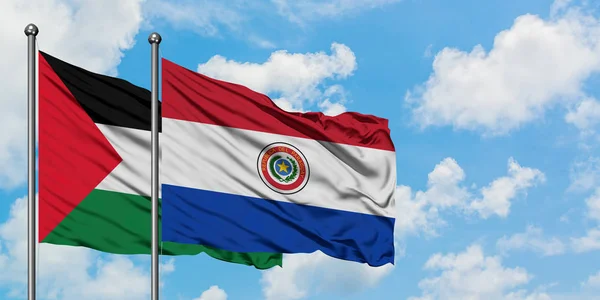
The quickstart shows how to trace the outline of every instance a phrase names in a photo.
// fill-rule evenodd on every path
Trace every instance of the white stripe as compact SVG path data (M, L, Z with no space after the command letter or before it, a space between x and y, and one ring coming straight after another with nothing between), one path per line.
M143 130L100 124L96 124L123 160L96 188L97 189L139 195L150 197L151 187L151 154L150 149L151 132Z
M396 173L395 152L332 143L280 135L163 118L162 127L161 143L163 154L161 168L161 183L281 201L389 217L394 217L394 194L396 182ZM263 147L276 142L288 143L299 149L308 161L310 169L310 178L306 186L296 194L282 195L272 190L263 183L259 176L257 168L257 158Z

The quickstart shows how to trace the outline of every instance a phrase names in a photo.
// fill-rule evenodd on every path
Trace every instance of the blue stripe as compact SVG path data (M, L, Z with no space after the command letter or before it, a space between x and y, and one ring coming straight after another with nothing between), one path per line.
M379 266L389 263L394 263L393 218L350 212L263 199L169 185L162 185L162 241L210 246L220 249L237 252L311 253L319 250L330 256L345 260L367 263L372 266Z

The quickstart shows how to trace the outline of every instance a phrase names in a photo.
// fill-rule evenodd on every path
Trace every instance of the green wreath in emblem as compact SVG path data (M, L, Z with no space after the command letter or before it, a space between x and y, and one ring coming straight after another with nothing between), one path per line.
M287 156L287 160L291 163L292 167L292 171L290 175L289 175L284 178L281 177L275 170L274 164L278 159L282 158L282 156L276 155L270 160L269 167L271 172L276 179L280 182L288 183L296 178L298 174L298 167L295 161Z

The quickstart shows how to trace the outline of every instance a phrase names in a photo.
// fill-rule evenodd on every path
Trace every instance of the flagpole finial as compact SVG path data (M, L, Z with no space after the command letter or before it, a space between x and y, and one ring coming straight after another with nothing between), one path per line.
M151 33L148 39L149 43L152 44L161 44L159 43L163 40L162 39L159 33L154 32L152 33Z
M31 23L27 25L24 30L26 36L31 36L31 35L35 36L39 33L39 29L38 28L35 24Z

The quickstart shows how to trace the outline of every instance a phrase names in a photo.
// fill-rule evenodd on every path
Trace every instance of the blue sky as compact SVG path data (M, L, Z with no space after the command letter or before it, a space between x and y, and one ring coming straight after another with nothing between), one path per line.
M7 1L3 2L0 12L3 44L0 48L0 87L6 94L1 99L0 117L0 153L0 299L22 298L25 291L25 218L23 197L26 193L25 168L25 37L22 30L27 23L34 22L40 27L39 48L66 60L97 72L114 75L149 88L150 48L146 39L153 30L162 34L161 56L193 70L222 79L240 83L271 96L283 109L322 112L333 114L351 110L388 118L397 155L396 240L398 251L396 265L376 269L315 254L284 256L285 268L263 271L213 260L204 255L163 260L162 299L226 300L230 299L600 299L600 162L598 126L600 122L598 76L600 69L600 7L592 1L559 0L503 1L382 0L232 1L107 0L87 3L63 0ZM149 258L105 255L87 249L41 245L40 250L40 299L149 299Z

